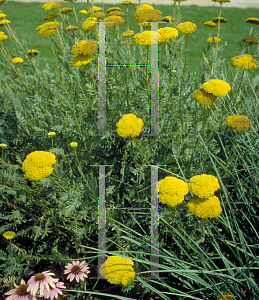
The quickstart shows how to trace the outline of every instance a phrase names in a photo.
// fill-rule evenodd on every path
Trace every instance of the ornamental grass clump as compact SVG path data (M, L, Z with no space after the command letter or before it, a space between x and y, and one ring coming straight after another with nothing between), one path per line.
M130 259L118 256L109 256L105 262L101 265L99 272L102 277L112 284L116 284L116 285L120 284L125 285L128 283L133 281L135 276L135 272L133 268L134 264L134 262Z
M144 125L143 121L135 115L133 114L126 114L116 123L117 131L118 135L122 137L127 137L132 136L130 137L135 137L139 136L142 129Z
M159 202L166 204L171 207L175 207L176 206L184 201L184 196L189 192L188 188L188 184L186 183L182 180L175 177L169 176L168 176L163 179L159 181L156 188L156 192L159 192Z
M241 131L243 132L248 130L249 128L249 127L253 125L252 121L245 116L235 114L237 115L232 115L225 118L225 121L229 127L236 128L237 131Z
M33 181L37 181L52 174L53 170L52 165L56 163L56 156L52 153L45 151L34 151L26 156L26 158L23 162L22 166L22 170L25 174L27 178Z

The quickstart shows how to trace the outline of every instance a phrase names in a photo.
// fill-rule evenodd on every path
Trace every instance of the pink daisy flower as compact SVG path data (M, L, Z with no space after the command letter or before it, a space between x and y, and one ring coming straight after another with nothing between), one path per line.
M53 290L51 286L49 290L48 291L45 287L44 289L44 293L43 297L47 299L51 299L56 298L58 299L58 294L62 295L62 290L61 292L60 288L67 288L65 287L63 282L57 282L56 284L55 282L55 287Z
M68 268L64 271L64 274L69 274L67 277L68 280L69 278L71 283L74 277L79 284L79 280L80 278L83 282L84 281L84 277L87 278L88 276L88 275L84 273L90 273L89 268L86 264L85 266L85 261L84 261L79 264L79 261L75 262L74 260L71 265L70 263L64 268Z
M54 283L59 281L58 280L58 279L53 278L49 275L56 275L53 273L47 273L50 271L46 271L42 273L37 273L36 275L31 277L28 282L29 288L28 286L27 292L31 292L31 293L34 297L37 293L39 288L39 296L42 296L44 291L44 285L49 292L49 286L50 286L54 289L56 288Z
M37 298L32 295L28 292L27 291L28 286L22 278L18 287L15 283L14 281L14 284L15 288L5 293L5 295L11 295L5 299L8 300L37 300Z

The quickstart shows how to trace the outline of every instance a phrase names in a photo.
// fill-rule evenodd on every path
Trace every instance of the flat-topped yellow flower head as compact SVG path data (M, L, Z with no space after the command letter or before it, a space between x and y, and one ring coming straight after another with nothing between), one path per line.
M250 54L247 54L243 55L239 55L232 58L232 65L234 66L243 68L245 70L249 70L256 69L258 64L257 60L253 59L253 58Z
M174 207L183 202L184 200L184 196L189 193L188 184L186 183L182 180L172 176L168 176L163 179L159 181L156 187L156 192L159 192L159 202L166 204L169 206Z
M190 212L196 215L197 217L202 218L215 218L219 216L221 214L222 210L219 198L213 195L208 198L200 198L197 196L193 196L193 198L188 202L187 207L189 208Z
M254 125L253 124L251 120L246 117L242 115L239 115L235 114L237 115L232 115L225 118L225 120L228 126L234 128L236 128L237 131L243 131L243 132L248 130L250 126Z
M177 27L177 28L181 33L186 34L190 34L196 31L197 27L197 25L191 22L187 21L188 22L183 22L178 24Z
M125 285L129 282L133 281L135 276L135 272L133 268L134 264L134 263L131 259L125 258L118 256L111 256L107 258L107 259L101 266L99 272L102 277L112 284L117 284L115 285L121 284Z
M201 175L196 175L191 178L188 184L189 190L194 194L200 198L207 198L211 197L214 193L216 191L220 188L219 182L217 178L218 177L216 177L212 175L203 174Z
M215 96L217 96L221 97L226 96L231 89L231 86L227 83L222 80L218 79L212 79L202 84L202 89L206 91L205 92L212 94Z
M56 9L60 7L62 7L60 6L62 5L57 2L49 2L47 3L42 6L42 9L47 10L51 10Z
M127 137L132 136L130 137L135 137L139 136L142 129L144 125L143 121L135 115L133 114L126 114L116 123L117 131L118 135L122 137Z

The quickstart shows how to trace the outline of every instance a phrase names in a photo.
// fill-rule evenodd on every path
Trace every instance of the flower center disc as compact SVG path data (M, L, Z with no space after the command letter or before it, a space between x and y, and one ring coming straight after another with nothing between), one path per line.
M79 266L73 266L72 268L72 272L75 274L79 273L81 269Z
M17 290L18 295L27 295L27 291L28 285L24 284L23 284L19 285L19 286Z
M35 275L35 279L38 281L40 281L44 279L44 275L42 273L38 273Z

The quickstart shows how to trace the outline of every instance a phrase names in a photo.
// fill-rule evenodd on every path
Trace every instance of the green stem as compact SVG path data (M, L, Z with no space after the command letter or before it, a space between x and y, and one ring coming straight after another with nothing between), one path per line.
M5 59L8 64L10 65L13 70L21 80L22 81L24 85L31 94L33 94L32 92L27 86L20 75L15 69L5 56L2 50L0 50L2 55ZM1 45L3 48L2 42Z
M241 85L243 79L244 73L245 70L243 68L241 78L237 92L235 96L234 103L233 102L233 107L235 107L237 96L239 92Z
M92 71L89 63L88 65L91 75L93 83L93 85L96 97L97 97L96 88L95 87L95 83Z
M183 70L181 77L180 92L180 97L179 106L180 106L179 108L181 112L181 130L182 128L181 132L183 129L183 116L182 99L182 92L184 76L185 71L187 63L187 49L188 37L188 33L186 36L186 42L185 57L184 61Z
M128 32L129 30L129 18L128 7L128 3L127 5L127 14L128 28Z
M75 113L75 112L71 104L71 102L68 96L68 93L65 88L63 81L63 79L57 64L55 53L52 40L52 39L51 35L50 37L52 48L53 53L56 66L56 68L58 72L61 83L64 90L71 109L73 113L75 121L76 121L78 129L82 137L84 137L84 135L83 135L80 127L76 116ZM87 153L87 151L86 142L84 140L84 146Z
M179 24L180 16L180 2L179 0L178 9L177 22L177 26Z
M217 39L216 50L215 57L214 68L212 68L211 76L214 72L215 74L216 68L217 57L218 43L220 28L220 22L221 24L220 20L222 8L222 2L220 2L220 9L218 21L218 26Z
M12 243L10 238L10 247L11 259L13 259L12 250Z
M114 29L113 32L113 65L114 63L114 47L115 33L115 26L112 28Z
M173 21L173 26L175 29L176 24L175 20L176 22L176 16L175 18L176 12L176 0L174 0L173 8L173 12L172 16L173 18L172 23Z
M236 139L238 131L236 129L235 134L234 141L233 142L230 153L227 160L226 165L226 169L228 167L228 163L229 163L231 159L231 155L235 146Z

